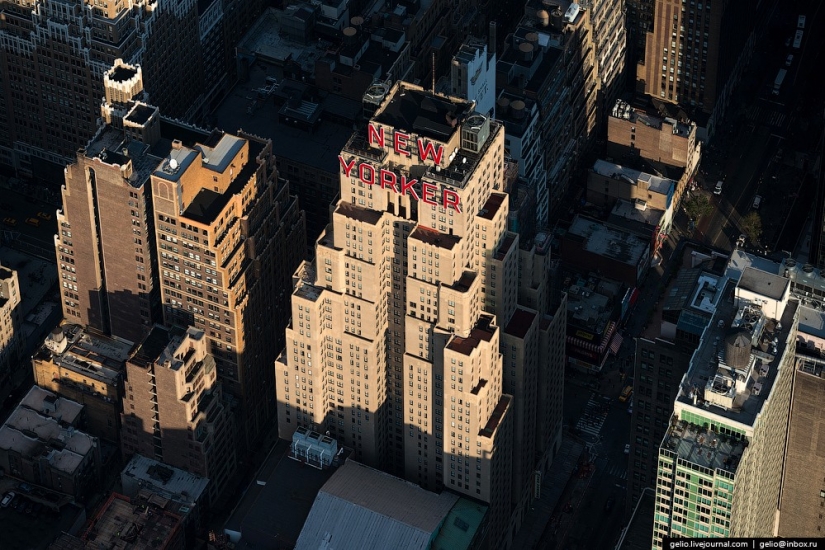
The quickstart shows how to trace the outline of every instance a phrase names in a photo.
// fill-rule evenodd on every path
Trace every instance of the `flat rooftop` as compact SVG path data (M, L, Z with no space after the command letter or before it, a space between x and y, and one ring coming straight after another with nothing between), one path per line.
M457 129L458 125L471 110L473 103L453 98L449 99L444 97L435 95L430 92L401 83L391 91L391 95L373 117L376 122L387 125L399 130L416 133L422 137L440 141L448 141Z
M14 452L29 459L41 457L56 469L73 475L81 465L85 456L96 446L95 439L73 428L63 428L57 420L24 406L19 405L12 413L0 430L0 448Z
M95 380L111 385L117 385L122 377L126 361L135 345L123 339L113 338L73 324L65 324L54 329L35 355L35 359L50 361L59 366Z
M120 474L122 479L128 478L136 481L141 487L149 489L167 499L196 502L205 491L209 483L209 479L193 474L139 454L135 454Z
M323 115L313 131L308 131L290 124L281 123L279 116L280 106L263 91L267 86L267 78L275 78L280 82L283 77L280 67L257 61L249 67L249 80L235 85L214 113L216 126L229 129L242 128L246 132L272 141L272 151L277 160L286 159L295 164L299 164L329 173L337 190L340 167L338 157L353 133L352 125L327 121ZM339 96L330 95L321 102L325 112L352 111L360 112L361 104Z
M635 107L618 98L611 112L612 117L625 120L631 123L641 124L654 129L662 130L663 125L667 125L666 131L687 139L691 129L689 125L669 117L661 117L656 113L651 112Z
M596 334L603 334L607 330L609 322L613 318L616 302L622 298L622 287L621 283L590 274L586 277L576 273L569 272L565 274L566 290L568 298L567 309L567 317L571 325L580 327Z
M621 223L621 220L628 220L649 227L656 227L661 223L666 211L646 206L640 207L638 203L631 202L623 199L618 199L610 214L609 222L614 223ZM632 229L633 225L628 225L627 228Z
M769 394L778 375L778 367L785 352L790 329L794 326L794 318L798 306L797 302L789 302L779 321L766 318L756 306L736 307L733 298L736 281L723 279L722 292L717 302L714 315L704 332L694 354L688 371L683 379L676 402L677 410L695 408L705 410L741 425L744 432L752 426ZM747 367L736 367L735 375L731 370L733 358L728 356L729 350L727 342L735 332L738 338L747 338L750 344ZM735 376L738 380L735 392L725 385ZM692 395L706 396L695 406ZM726 405L714 404L718 400Z
M21 401L19 405L38 412L55 420L66 424L73 425L83 411L83 405L72 400L57 395L34 384Z
M456 245L460 243L460 238L454 235L450 235L418 224L409 235L409 240L416 240L426 244L447 250L452 250Z
M333 46L331 42L316 38L307 45L290 39L288 32L281 24L281 16L288 12L269 7L259 18L253 26L240 41L237 47L237 51L248 54L252 54L258 59L282 66L291 61L299 64L304 72L314 75L315 61L323 57L328 49ZM300 8L293 6L293 13L297 13Z
M175 540L182 528L181 517L148 502L140 506L127 497L114 492L91 522L82 537L87 543L87 547L102 548L127 548L135 550L164 549Z
M790 279L781 276L756 269L751 267L747 267L743 271L737 287L777 300L781 300L790 285Z
M507 334L523 339L526 335L533 323L537 315L537 313L533 311L528 311L521 308L516 308L507 325L504 332Z
M734 473L745 449L744 441L720 436L719 434L697 427L691 427L688 422L681 421L675 426L671 427L663 442L664 447L677 454L679 458L709 469L722 469Z
M488 220L492 220L498 212L508 197L506 194L492 192L478 214L481 217Z
M320 470L301 463L288 457L290 442L279 440L262 467L256 479L252 481L224 527L224 531L234 537L239 536L238 548L244 548L244 543L259 548L274 548L285 545L291 547L296 543L318 493L335 472L335 468Z
M589 252L615 260L635 267L649 250L649 243L640 237L629 232L606 226L600 222L577 215L568 229L568 233L585 238L584 249Z
M173 337L173 332L168 328L155 324L145 338L137 347L129 359L129 363L145 368L149 366L159 357Z
M646 184L648 190L657 194L667 195L673 192L676 188L677 182L668 178L664 178L600 159L595 162L592 169L597 174L617 180L621 180L633 185Z
M447 348L462 354L468 356L477 348L482 341L490 342L496 329L492 325L493 318L484 315L479 318L476 325L470 332L468 337L453 336L446 346Z

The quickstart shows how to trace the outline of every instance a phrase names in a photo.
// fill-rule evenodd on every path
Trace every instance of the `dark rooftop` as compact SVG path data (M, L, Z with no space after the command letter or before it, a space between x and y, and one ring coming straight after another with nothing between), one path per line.
M502 241L500 245L495 254L495 260L503 260L506 255L509 251L515 241L515 234L508 232L505 237Z
M202 188L187 207L183 214L187 219L206 224L211 223L220 213L229 201L231 197L240 192L249 181L258 168L257 158L266 145L256 140L249 140L249 159L224 193L218 193L210 189Z
M367 223L371 225L377 225L383 214L382 212L363 208L344 202L339 202L337 208L337 212L351 219Z
M479 212L479 216L485 219L492 220L495 215L504 202L506 195L498 193L492 193Z
M536 316L536 312L528 311L517 307L505 329L505 333L516 337L522 339L525 337L533 322Z
M113 68L110 73L109 76L110 79L116 82L123 82L128 80L137 74L135 70L129 67L120 65Z
M410 239L415 239L423 242L426 244L437 246L446 250L452 250L461 240L456 236L443 233L436 230L419 225L414 229L410 235Z
M492 318L486 315L480 317L475 327L474 327L467 338L456 336L447 344L447 348L456 351L461 354L469 356L475 348L479 345L482 340L488 342L490 341L495 329L491 326Z
M377 122L391 126L397 129L416 133L424 137L442 141L446 141L457 130L458 124L470 111L472 103L463 101L454 102L426 91L415 89L411 89L401 85L396 90L389 102L374 118Z
M157 108L148 106L143 104L136 104L126 116L127 120L136 124L141 125L145 124L154 113L158 111Z
M465 271L460 278L456 283L449 287L459 291L464 292L468 291L476 277L476 273L474 272Z
M499 402L491 415L491 416L484 428L479 433L480 436L491 437L495 431L504 414L509 407L512 399L510 395L503 394L500 398Z
M160 325L154 325L149 333L130 357L129 362L140 367L146 368L156 360L171 340L172 334L170 330Z

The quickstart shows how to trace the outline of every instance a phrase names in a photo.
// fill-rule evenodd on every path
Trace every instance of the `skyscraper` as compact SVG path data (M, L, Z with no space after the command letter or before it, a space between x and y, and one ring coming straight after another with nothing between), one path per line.
M547 357L541 347L556 344L564 325L547 316L544 240L521 248L517 234L506 232L508 196L502 192L504 129L499 123L475 112L472 102L432 94L408 83L397 83L383 99L368 125L354 134L339 157L341 197L332 214L332 222L317 241L315 262L305 262L296 274L286 349L276 363L279 434L288 440L299 426L326 433L352 449L357 460L391 471L430 490L450 489L490 503L493 537L504 534L513 501L522 498L512 479L512 444L523 439L531 445L515 478L531 480L538 450L552 455L556 442L558 394L546 388L561 380L563 363L550 362L539 376L539 356ZM531 396L516 408L507 388L523 391ZM537 393L550 397L547 403L537 404ZM547 387L537 388L538 376ZM545 440L535 442L539 431Z
M793 374L794 348L796 344L799 302L791 299L790 279L762 268L779 266L736 252L723 277L714 285L704 285L699 294L713 308L714 316L702 335L688 371L682 380L670 423L659 448L653 546L660 549L662 536L711 537L773 536L778 506Z
M274 412L272 364L283 342L291 274L303 257L304 219L286 181L278 177L270 142L242 134L235 136L217 130L209 132L161 117L159 108L140 102L141 68L119 63L106 75L107 93L101 112L106 123L67 169L63 210L57 214L61 233L55 243L63 286L63 311L67 320L136 342L142 341L155 322L204 330L226 392L237 400L243 445L252 444Z
M157 255L164 323L169 326L193 326L204 331L226 391L239 401L238 419L243 432L240 436L242 444L249 446L259 437L275 412L272 364L283 345L289 305L288 292L291 274L303 257L305 233L304 217L285 180L279 178L271 151L271 142L241 133L237 136L214 131L208 139L190 146L175 140L151 175Z
M753 35L758 15L766 2L748 2L741 0L715 0L703 2L672 2L668 0L638 0L630 18L637 23L635 42L636 49L641 52L641 41L644 40L644 53L637 66L637 90L663 101L678 104L695 109L697 113L713 114L716 109L718 120L728 101L733 87L738 80L744 65L742 61L750 58L755 40ZM647 27L647 33L640 34Z

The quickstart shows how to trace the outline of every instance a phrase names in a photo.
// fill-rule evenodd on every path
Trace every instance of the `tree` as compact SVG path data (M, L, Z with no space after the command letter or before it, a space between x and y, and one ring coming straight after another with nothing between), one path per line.
M762 225L761 218L757 212L751 211L741 219L741 229L747 236L752 243L757 243L762 233Z
M684 208L689 217L693 220L698 220L703 216L711 214L714 208L706 194L700 193L693 193L688 199L684 201Z

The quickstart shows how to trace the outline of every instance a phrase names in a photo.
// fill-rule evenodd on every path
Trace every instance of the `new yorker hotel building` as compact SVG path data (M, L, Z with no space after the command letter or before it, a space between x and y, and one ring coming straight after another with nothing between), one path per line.
M329 224L317 241L315 263L305 262L296 273L291 322L286 332L286 349L275 365L280 437L289 439L299 426L326 433L352 448L358 461L388 470L430 490L450 489L490 503L491 537L501 532L507 519L513 422L512 397L502 392L502 358L499 352L500 329L494 316L484 311L500 311L501 303L516 303L515 289L503 290L497 297L484 268L506 236L507 196L497 189L503 180L503 126L472 111L473 103L434 95L408 83L397 83L388 93L367 126L354 134L340 155L340 197Z

